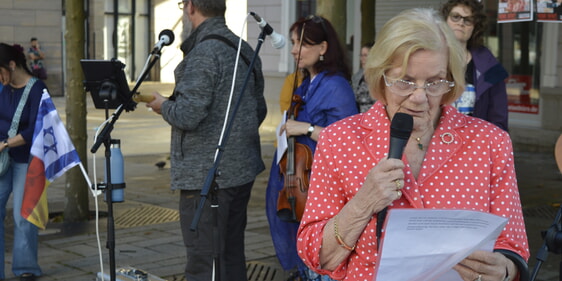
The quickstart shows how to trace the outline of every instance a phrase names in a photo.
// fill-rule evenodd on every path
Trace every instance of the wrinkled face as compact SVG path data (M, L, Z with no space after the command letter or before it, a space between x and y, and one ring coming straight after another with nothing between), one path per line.
M470 8L464 5L458 5L453 8L449 14L447 18L447 23L454 32L455 36L461 43L465 44L471 38L474 28L474 24L467 24L467 18L472 18L473 14ZM460 15L461 19L455 22L454 19L459 17Z
M319 61L320 55L324 54L326 50L327 44L324 40L321 44L311 45L300 41L300 34L295 31L291 32L291 39L292 47L291 52L299 68L303 68L308 70L311 75L315 75L314 65ZM299 56L299 48L300 50L300 59ZM300 46L302 42L302 47Z
M392 88L386 85L384 94L387 102L387 110L388 116L391 120L396 112L402 112L414 116L414 130L427 127L436 123L440 115L440 107L443 95L435 96L428 95L425 89L417 88L410 92L404 92L398 93ZM425 84L447 79L447 62L448 56L447 52L441 51L419 50L410 56L406 69L405 75L401 78L402 68L401 64L402 58L396 58L395 63L396 67L389 69L385 74L389 81L393 81L399 78L414 83L421 88Z

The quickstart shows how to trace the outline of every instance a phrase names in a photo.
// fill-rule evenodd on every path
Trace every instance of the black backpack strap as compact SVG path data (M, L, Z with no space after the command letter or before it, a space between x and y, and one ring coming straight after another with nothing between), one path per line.
M237 50L237 46L231 41L223 36L216 34L210 34L202 38L200 42L211 39L214 39L219 40L223 42L235 50ZM250 66L250 60L245 56L241 53L240 54L242 59L243 59L247 66ZM255 67L252 70L254 74L254 79L257 79L258 75L257 75Z

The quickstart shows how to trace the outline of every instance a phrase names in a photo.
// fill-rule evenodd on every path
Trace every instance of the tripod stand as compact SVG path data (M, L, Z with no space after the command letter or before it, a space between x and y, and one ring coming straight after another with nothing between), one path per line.
M560 206L553 222L549 229L543 232L543 243L537 254L537 263L534 268L530 280L534 281L542 265L542 263L546 261L549 252L557 254L562 254L562 206ZM562 173L562 135L560 135L556 143L555 148L555 156L558 168ZM559 265L559 280L562 280L562 260Z
M117 141L111 139L110 135L119 117L124 110L131 111L135 109L136 104L132 99L132 97L146 77L151 69L160 57L160 50L159 50L149 57L149 63L138 80L134 88L130 92L124 73L124 64L117 60L113 59L110 61L88 60L81 60L82 67L86 78L84 82L85 87L92 95L96 108L103 108L106 113L106 120L110 120L103 128L100 133L90 151L94 154L103 143L105 151L106 183L99 188L105 188L108 213L107 211L107 242L106 246L109 250L110 272L110 281L116 281L115 252L115 234L113 208L113 191L117 188L124 188L124 183L121 185L115 185L112 181L111 145ZM117 110L109 117L109 110L114 108Z

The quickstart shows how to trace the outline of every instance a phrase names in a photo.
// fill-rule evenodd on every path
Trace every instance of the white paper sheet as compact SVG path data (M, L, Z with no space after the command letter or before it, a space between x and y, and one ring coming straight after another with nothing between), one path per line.
M277 148L276 152L277 160L277 164L279 164L279 162L283 156L288 146L286 132L283 132L283 134L279 135L280 129L283 124L285 124L286 117L287 113L288 112L284 110L282 120L276 129L277 143Z
M386 219L385 234L381 246L381 257L377 269L376 280L411 281L425 281L432 280L453 281L462 280L452 267L476 250L482 249L491 251L496 240L509 219L484 212L464 210L405 209L391 209Z

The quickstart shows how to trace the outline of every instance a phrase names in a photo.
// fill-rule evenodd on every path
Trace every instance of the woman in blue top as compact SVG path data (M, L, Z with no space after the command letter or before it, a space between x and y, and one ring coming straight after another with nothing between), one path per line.
M295 59L298 68L302 70L305 75L302 84L294 91L293 108L298 108L295 118L289 118L281 128L281 133L285 132L288 137L295 137L295 142L309 146L313 156L315 150L318 137L323 128L345 117L358 113L354 93L349 82L351 76L344 50L331 23L327 20L319 16L311 16L294 22L290 29L291 39L293 46L291 52ZM279 262L285 270L292 270L296 269L301 280L318 280L326 278L307 274L312 272L307 269L298 256L296 250L296 234L299 224L278 216L277 211L277 201L284 184L284 177L275 157L274 157L266 193L266 210L273 242Z
M32 77L27 65L23 47L17 45L11 46L0 42L0 81L3 87L0 93L0 151L8 150L12 162L6 173L0 176L0 219L2 220L0 232L0 279L5 279L4 262L5 245L4 236L5 229L4 220L6 216L6 205L13 191L13 208L14 230L12 269L13 275L20 276L21 281L35 280L35 276L41 275L41 270L38 264L38 228L21 216L21 208L33 134L39 105L45 85L41 80L37 80L30 89L28 97L22 111L18 128L14 136L8 136L12 121L25 88Z

